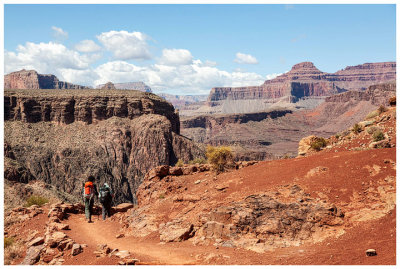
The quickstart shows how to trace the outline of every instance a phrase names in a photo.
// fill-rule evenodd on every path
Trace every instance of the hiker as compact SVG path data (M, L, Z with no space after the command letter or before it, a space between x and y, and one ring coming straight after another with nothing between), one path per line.
M84 196L85 212L85 216L88 221L88 223L92 223L91 217L93 213L94 198L98 195L97 188L95 184L94 183L95 179L93 176L89 176L87 182L85 182L84 187Z
M107 183L104 183L104 185L100 187L99 194L99 200L102 206L102 216L103 220L105 220L107 215L107 217L110 217L111 215L111 207L113 195L111 189Z

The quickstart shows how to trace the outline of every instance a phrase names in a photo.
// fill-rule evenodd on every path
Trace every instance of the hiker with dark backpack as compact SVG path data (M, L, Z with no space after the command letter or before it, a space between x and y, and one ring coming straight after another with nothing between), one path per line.
M95 179L93 176L89 176L87 182L85 182L84 187L84 196L85 212L85 216L88 221L88 223L92 223L91 217L93 213L94 198L98 195L97 188L95 184L94 183Z
M111 190L108 184L106 183L104 183L104 185L100 187L99 194L99 200L102 206L102 217L104 221L106 218L106 216L109 217L111 216L111 209L112 199L113 195Z

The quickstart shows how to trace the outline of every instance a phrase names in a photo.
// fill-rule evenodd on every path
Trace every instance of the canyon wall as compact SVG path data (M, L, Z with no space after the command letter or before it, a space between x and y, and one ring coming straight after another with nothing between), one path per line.
M80 201L82 184L90 174L96 177L98 186L108 181L115 195L114 202L135 202L137 189L145 173L154 167L165 164L174 165L179 158L186 162L195 158L204 157L204 152L190 140L179 134L179 118L172 105L155 95L136 91L122 92L117 90L112 93L106 91L90 90L81 91L69 90L60 92L42 90L20 91L5 90L5 110L4 139L7 156L11 161L6 163L15 163L31 175L30 180L40 180L56 187L58 191L69 194L75 202Z

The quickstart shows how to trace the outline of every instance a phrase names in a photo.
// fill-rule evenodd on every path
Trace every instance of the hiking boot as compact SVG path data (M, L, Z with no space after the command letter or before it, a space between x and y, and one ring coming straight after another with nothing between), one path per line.
M88 223L93 223L93 221L92 220L88 220Z

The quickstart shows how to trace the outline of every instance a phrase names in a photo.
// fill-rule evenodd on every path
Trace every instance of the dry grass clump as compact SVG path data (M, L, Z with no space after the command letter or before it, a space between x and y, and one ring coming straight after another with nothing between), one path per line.
M183 167L184 163L182 159L178 159L177 164L176 162L175 167Z
M379 115L380 113L376 110L375 110L371 112L366 116L367 117L364 119L368 120L366 119L370 119L375 117Z
M41 196L31 195L27 200L25 205L23 206L28 207L35 205L41 206L49 202L50 201L46 198Z
M372 136L373 136L373 139L375 142L380 141L385 139L385 137L382 131L380 130L378 130L374 132Z
M193 160L189 161L189 164L206 164L207 162L207 160L203 158L196 158Z
M357 123L353 125L352 131L356 134L360 133L362 131L362 127Z
M326 147L327 143L327 142L324 138L320 137L318 137L310 144L311 148L317 151L319 151L323 148Z
M4 240L4 264L7 265L11 265L12 261L16 259L21 258L23 254L23 246L21 242L15 240L14 238L10 237L5 237Z
M217 171L217 173L225 171L229 164L232 164L234 157L231 148L226 146L215 147L208 145L206 151L206 155L209 163L212 165L213 169Z

